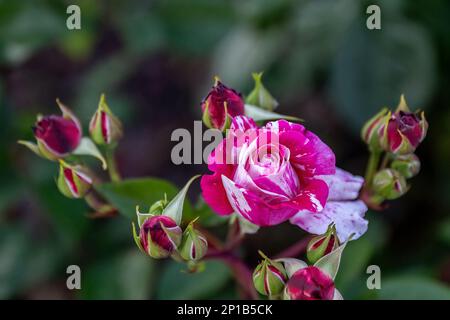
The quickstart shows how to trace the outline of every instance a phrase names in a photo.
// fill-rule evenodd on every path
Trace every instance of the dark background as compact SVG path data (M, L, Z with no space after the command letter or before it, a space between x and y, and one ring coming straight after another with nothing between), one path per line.
M367 157L365 145L360 141L359 131L365 121L383 106L396 107L401 93L405 94L410 107L424 109L430 125L428 136L417 152L422 162L422 170L407 195L391 204L389 210L380 213L368 212L369 232L346 249L336 285L346 299L450 298L450 69L450 2L444 0L394 1L321 0L311 1L236 1L186 0L148 1L16 1L0 0L0 298L75 298L94 299L117 298L238 298L229 270L220 263L210 263L205 272L193 276L180 272L181 266L170 262L156 262L142 255L133 244L128 220L122 217L106 220L86 219L88 209L84 202L64 198L55 187L56 165L34 155L16 143L18 139L32 139L31 127L37 113L57 113L55 98L59 97L75 111L85 126L96 108L100 93L105 91L111 109L123 120L125 135L118 149L119 168L125 177L153 176L167 179L181 187L193 174L207 172L204 165L172 165L170 133L177 128L193 129L193 120L201 119L200 102L218 74L226 84L245 94L252 88L251 71L265 71L264 82L280 103L278 112L304 118L308 128L322 137L335 151L338 165L356 174L363 174ZM271 255L304 237L302 232L288 224L263 230L245 242L244 257L251 267L255 267L257 248ZM82 290L68 291L65 285L67 267L70 263L80 265L82 272ZM74 2L81 7L82 30L69 31L66 27L66 7ZM381 6L382 29L371 31L366 28L366 7L373 2ZM365 270L369 264L380 265L382 275L382 290L367 290ZM199 192L198 182L189 194L193 200Z

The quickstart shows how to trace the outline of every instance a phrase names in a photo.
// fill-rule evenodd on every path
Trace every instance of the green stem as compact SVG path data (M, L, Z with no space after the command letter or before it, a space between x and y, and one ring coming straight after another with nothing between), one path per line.
M106 203L105 203L98 198L93 191L91 191L87 194L86 194L84 198L86 202L92 209L96 211L96 216L107 216L111 215L116 212L115 211L114 207Z
M107 162L109 175L110 175L111 181L116 182L120 181L121 179L120 173L119 173L115 159L114 152L114 148L107 147L105 154L105 157Z
M386 153L383 158L381 165L381 169L385 169L389 163L390 159L390 155L387 153Z
M366 185L370 187L372 183L373 178L377 171L380 159L381 153L376 151L371 151L366 171L365 180Z

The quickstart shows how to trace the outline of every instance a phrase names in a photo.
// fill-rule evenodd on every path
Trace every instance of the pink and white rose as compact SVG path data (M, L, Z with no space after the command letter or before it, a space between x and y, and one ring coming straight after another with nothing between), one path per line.
M335 156L332 150L314 134L302 125L281 120L268 123L263 128L258 128L252 119L242 116L236 116L233 120L227 136L208 157L208 168L214 173L202 176L201 185L203 196L206 202L219 215L228 215L235 212L257 226L269 226L278 224L291 219L291 222L312 233L324 233L330 223L335 223L339 237L347 232L340 232L341 226L350 229L346 224L358 221L355 225L358 230L350 230L358 235L363 233L359 219L367 209L360 201L346 201L356 199L362 183L360 179L335 168ZM323 230L317 227L317 223L323 226ZM341 210L347 210L344 215ZM340 183L344 181L344 188Z

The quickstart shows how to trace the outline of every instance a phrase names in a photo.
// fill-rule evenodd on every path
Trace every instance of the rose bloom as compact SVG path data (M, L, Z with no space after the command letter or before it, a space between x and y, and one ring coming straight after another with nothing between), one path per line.
M367 209L361 201L353 201L357 196L362 184L362 179L351 175L341 170L336 171L334 152L314 134L301 125L283 120L268 123L263 128L258 128L252 119L242 116L238 116L233 119L228 135L209 156L208 167L214 174L202 176L201 185L203 196L207 204L220 215L228 215L234 212L256 225L261 226L276 225L288 220L309 232L319 234L324 233L330 223L335 223L338 237L344 241L352 234L354 240L367 230L367 222L362 218Z

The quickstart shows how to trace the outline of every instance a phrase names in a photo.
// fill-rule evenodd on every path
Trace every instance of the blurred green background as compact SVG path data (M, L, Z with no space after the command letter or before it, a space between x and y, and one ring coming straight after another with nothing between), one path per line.
M317 133L335 150L338 166L362 175L368 155L359 137L359 127L382 106L396 107L401 93L405 94L410 107L424 109L430 124L428 137L418 150L423 168L406 196L394 202L386 212L368 212L369 230L365 237L348 244L337 280L337 287L346 299L450 298L450 1L401 1L318 0L310 1L279 0L218 1L210 0L113 1L0 0L0 298L41 299L72 299L239 298L227 266L210 261L205 272L194 275L179 272L183 267L169 261L157 262L142 255L133 244L129 221L125 217L91 220L85 217L89 210L84 202L64 198L55 187L56 166L37 157L16 143L17 139L32 138L31 128L37 113L57 113L55 98L59 97L74 110L86 126L97 105L100 93L105 91L110 107L124 122L125 136L118 150L119 167L125 177L152 176L167 179L180 188L193 174L207 172L205 166L195 165L174 166L170 160L170 134L176 128L193 129L193 120L200 119L200 102L217 74L227 84L244 93L252 88L251 71L265 71L264 84L280 102L279 112L304 118L308 128ZM272 256L305 235L299 230L287 224L263 230L245 241L242 255L252 269L257 262L257 248ZM66 267L71 264L80 265L82 272L82 290L69 291L66 287ZM366 8L370 3L381 6L382 29L371 31L366 28ZM66 9L69 4L80 5L82 30L69 31L66 27ZM369 264L379 265L382 273L382 290L368 290L366 269ZM189 193L193 201L199 192L198 182Z

